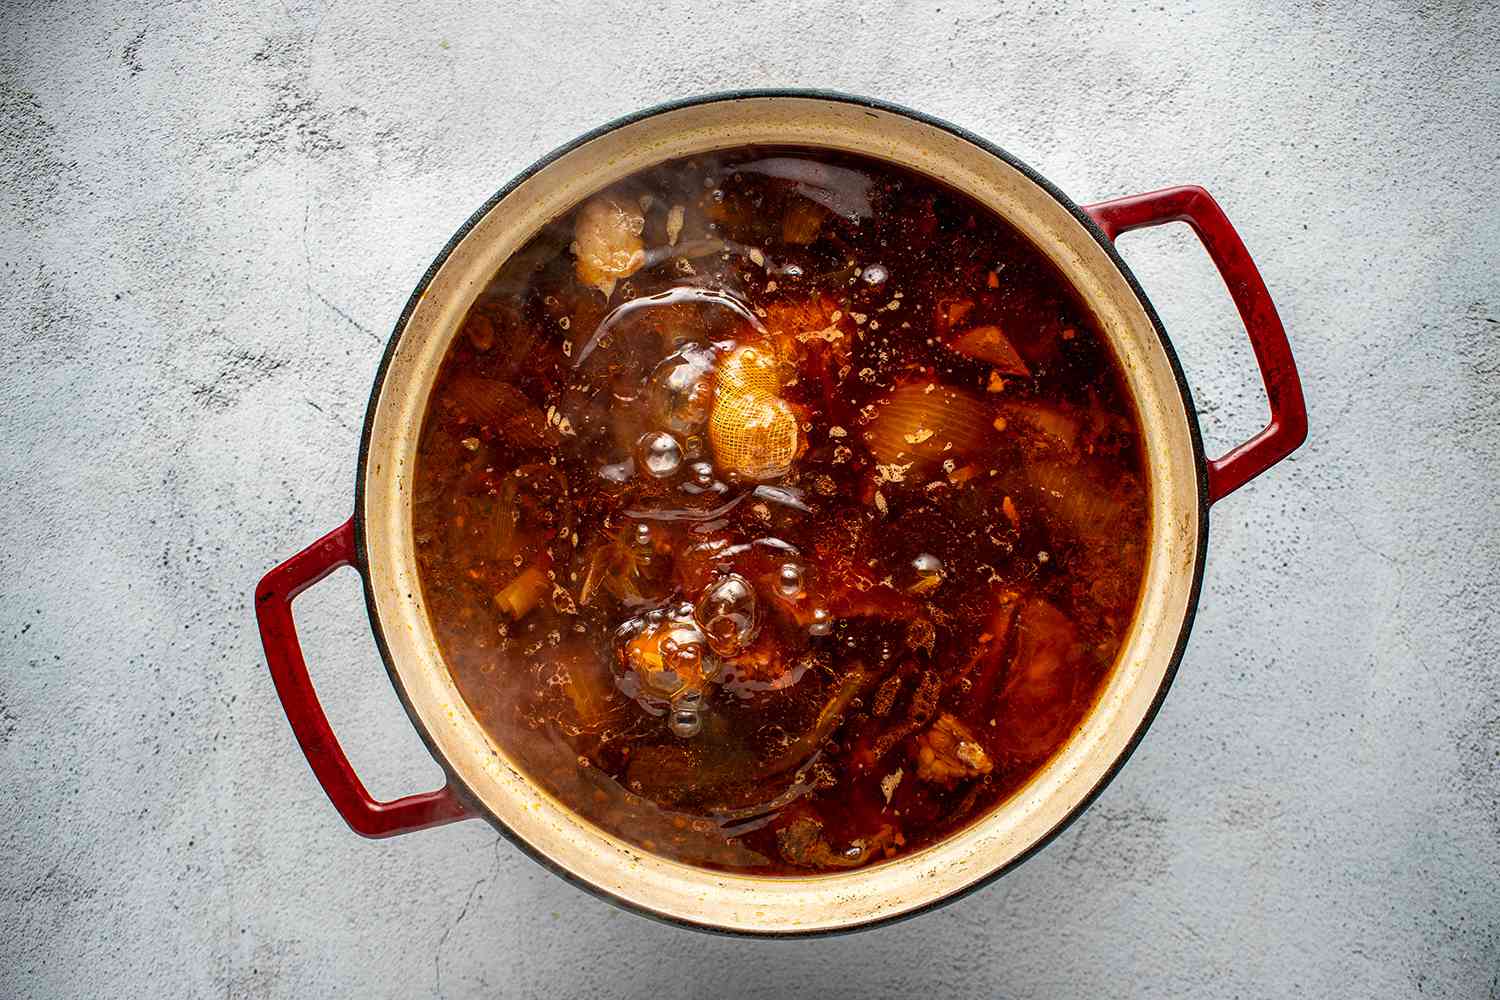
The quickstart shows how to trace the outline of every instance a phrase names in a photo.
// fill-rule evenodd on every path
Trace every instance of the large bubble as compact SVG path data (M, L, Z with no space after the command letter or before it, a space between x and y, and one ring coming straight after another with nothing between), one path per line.
M746 578L738 574L730 573L718 578L705 589L696 607L696 619L714 652L721 656L732 657L744 651L754 639L758 628L757 616L758 600L754 588Z
M664 478L674 475L681 467L683 460L682 446L672 434L656 431L643 434L637 445L637 460L641 467L653 477Z
M711 649L707 638L694 620L692 605L684 603L671 607L652 610L629 620L617 631L618 662L621 672L620 688L653 715L667 715L667 728L675 735L686 738L698 732L709 686L718 676L722 666Z
M691 435L701 431L708 419L713 401L715 355L711 348L689 344L662 362L651 377L647 392L653 417L665 428L677 435Z

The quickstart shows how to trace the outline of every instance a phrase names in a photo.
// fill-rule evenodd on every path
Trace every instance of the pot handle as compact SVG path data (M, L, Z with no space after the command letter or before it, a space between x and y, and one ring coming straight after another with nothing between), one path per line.
M1271 420L1263 430L1222 457L1207 463L1209 503L1218 501L1283 459L1304 442L1307 434L1306 408L1300 381L1287 336L1265 284L1242 241L1219 205L1202 186L1180 186L1083 206L1111 241L1125 231L1177 221L1191 225L1225 282L1245 326L1260 369L1270 407Z
M359 780L337 740L313 688L297 635L291 611L292 602L299 594L340 567L355 564L354 523L351 519L267 573L256 588L255 607L266 656L275 686L294 733L314 773L341 816L356 833L372 838L385 837L440 825L472 816L450 784L436 791L406 796L386 803L373 799Z

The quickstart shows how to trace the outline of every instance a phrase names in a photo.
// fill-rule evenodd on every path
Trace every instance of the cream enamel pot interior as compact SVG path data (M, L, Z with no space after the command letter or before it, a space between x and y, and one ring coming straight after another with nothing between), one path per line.
M344 818L360 834L383 837L470 816L486 818L536 859L584 887L643 913L704 929L781 935L850 930L918 912L974 888L1026 858L1082 810L1122 764L1154 714L1181 656L1201 583L1209 504L1289 454L1305 438L1305 408L1286 338L1264 285L1223 213L1201 188L1176 188L1080 209L1027 167L976 137L911 111L861 99L811 92L759 92L702 98L660 107L605 126L545 158L477 211L427 271L396 326L373 390L359 458L355 511L350 521L265 576L255 597L270 668L291 723L317 777ZM789 144L839 149L887 159L940 178L988 205L1029 236L1078 289L1119 358L1140 416L1149 473L1150 543L1142 595L1113 675L1079 730L1033 780L994 812L943 842L889 862L837 875L769 879L703 870L644 853L577 817L527 778L486 735L462 699L438 651L418 586L410 509L412 471L422 416L440 363L470 304L504 260L545 224L600 188L658 161L742 144ZM1221 460L1205 460L1187 385L1154 311L1110 242L1118 231L1169 221L1189 222L1218 266L1245 320L1267 389L1272 418L1265 430ZM289 605L297 593L345 563L356 566L364 579L371 621L393 683L417 729L450 779L444 789L388 802L373 801L348 764L314 695L293 627Z

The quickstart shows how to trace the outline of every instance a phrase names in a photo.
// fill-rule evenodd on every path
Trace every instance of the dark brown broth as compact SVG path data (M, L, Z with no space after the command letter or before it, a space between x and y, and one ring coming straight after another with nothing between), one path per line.
M570 807L630 843L692 864L787 875L855 867L928 845L983 815L1020 787L1062 745L1097 696L1133 613L1143 564L1147 504L1135 413L1093 320L1045 257L996 215L939 182L884 163L816 150L742 148L649 168L550 225L504 266L479 297L445 360L423 423L413 516L423 594L442 650L465 699L501 747ZM744 412L773 431L743 447ZM620 251L613 265L587 270L601 246ZM723 606L692 608L713 587Z

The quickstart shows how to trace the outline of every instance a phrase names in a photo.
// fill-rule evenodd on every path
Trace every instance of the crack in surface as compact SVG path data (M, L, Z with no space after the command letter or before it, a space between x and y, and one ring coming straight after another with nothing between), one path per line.
M377 343L381 343L381 338L374 332L353 318L350 314L326 297L309 283L306 286L309 293L347 323Z
M500 848L502 839L498 834L492 844L494 859L489 875L479 877L469 889L462 906L452 922L444 929L434 950L433 958L434 972L434 996L442 997L442 957L443 949L450 935L465 918L474 900L480 889L493 883L499 877L501 866Z

